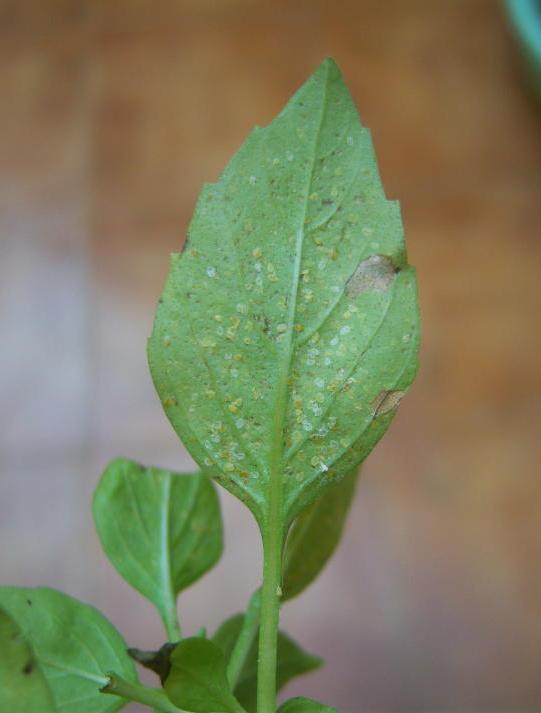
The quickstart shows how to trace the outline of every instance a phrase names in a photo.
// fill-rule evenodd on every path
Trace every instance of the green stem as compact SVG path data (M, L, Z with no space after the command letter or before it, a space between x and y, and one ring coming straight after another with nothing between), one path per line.
M281 590L282 551L284 542L285 520L283 508L284 427L286 419L289 376L294 350L294 327L304 234L302 226L296 233L295 256L290 297L288 305L287 328L285 334L286 340L283 347L284 356L277 380L276 397L273 410L273 421L267 501L268 509L264 519L260 524L263 547L263 575L258 664L257 693L257 713L276 713L276 703L277 644Z
M243 622L242 626L230 656L227 668L227 677L230 684L231 690L234 690L258 630L260 621L261 597L261 591L259 588L251 597Z
M115 673L107 673L108 683L101 690L101 692L116 695L123 698L146 705L161 713L184 713L171 702L162 689L148 688L139 684L127 681Z
M168 608L167 613L162 616L162 619L169 642L174 643L180 641L182 637L176 606L176 602L173 600L172 604Z
M257 698L257 713L275 713L276 705L277 639L278 635L281 589L281 571L284 530L281 503L281 482L278 487L270 488L269 513L269 520L262 529L263 551L264 558L263 567L263 582L261 592L261 617L258 660Z

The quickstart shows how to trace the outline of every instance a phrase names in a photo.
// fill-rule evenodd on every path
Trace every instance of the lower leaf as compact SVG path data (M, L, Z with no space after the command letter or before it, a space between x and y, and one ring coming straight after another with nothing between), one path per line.
M56 709L51 692L44 675L36 660L35 654L16 623L5 611L0 609L0 711L12 713L55 713Z
M278 713L338 713L336 709L309 698L297 697L284 702L278 709Z
M170 656L171 670L164 686L166 692L171 701L180 708L195 713L243 713L243 709L231 691L227 679L225 658L221 649L211 641L198 637L191 637L180 642Z
M128 680L136 682L137 678L134 665L126 653L126 645L123 639L105 617L94 608L53 589L44 588L30 589L3 586L0 590L0 605L13 620L32 649L58 708L67 711L81 713L113 713L125 705L127 701L104 696L99 691L107 682L107 671L115 669Z

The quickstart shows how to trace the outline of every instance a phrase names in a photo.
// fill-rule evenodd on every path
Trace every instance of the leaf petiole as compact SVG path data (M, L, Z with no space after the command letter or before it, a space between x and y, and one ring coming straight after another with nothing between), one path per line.
M177 708L169 699L162 689L146 687L140 684L130 682L113 672L107 673L108 682L101 690L102 693L112 694L153 708L160 713L183 713L181 709Z
M277 652L280 608L282 553L284 538L284 528L277 511L276 516L262 531L264 560L263 567L263 582L261 590L261 616L258 659L257 699L257 713L275 713L276 705Z

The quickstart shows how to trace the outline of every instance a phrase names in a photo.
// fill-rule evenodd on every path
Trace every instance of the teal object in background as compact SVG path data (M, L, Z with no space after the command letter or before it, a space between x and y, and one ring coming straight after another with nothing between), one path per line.
M506 0L504 4L509 23L520 52L527 80L538 101L541 101L541 2L537 0Z

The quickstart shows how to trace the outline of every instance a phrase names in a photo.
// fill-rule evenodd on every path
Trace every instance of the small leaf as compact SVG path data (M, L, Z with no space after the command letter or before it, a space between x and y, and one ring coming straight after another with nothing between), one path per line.
M29 644L23 636L20 629L14 621L4 610L0 609L0 710L4 713L55 713L56 709L51 692L44 675Z
M349 475L329 489L317 500L309 505L295 520L287 537L284 558L282 591L283 590L282 600L285 601L298 595L317 577L334 552L340 540L355 490L359 472L355 468Z
M287 523L329 486L362 462L390 425L398 404L416 374L419 330L415 272L407 263L399 206L384 196L369 132L362 124L336 63L326 59L267 128L255 128L215 184L206 184L197 204L184 251L174 256L149 343L149 361L154 383L168 418L196 461L231 492L247 503L263 529L268 518L269 492L280 493L280 519Z
M179 708L197 713L239 713L242 709L230 690L226 675L224 654L218 646L209 640L195 637L185 639L177 645L170 658L171 664L171 670L164 687L171 701Z
M176 608L176 598L179 592L188 587L216 563L222 553L222 526L218 499L212 482L205 475L179 475L155 468L146 468L132 461L119 459L112 462L105 470L94 496L93 510L96 527L104 550L117 571L136 589L155 604L161 615L171 640L179 640Z
M32 648L50 689L58 709L80 713L111 713L120 709L127 701L107 697L100 692L100 688L107 684L107 672L114 669L133 682L137 681L134 665L126 653L126 644L120 635L106 619L94 608L53 589L44 588L30 589L3 586L0 590L0 605L15 622Z
M278 637L277 670L277 691L283 688L291 679L315 669L321 666L323 662L320 658L309 654L302 649L290 638L284 633L280 631ZM258 635L256 636L247 655L246 660L234 690L235 695L245 709L251 713L256 710L257 682ZM222 650L228 661L243 624L244 614L238 614L226 619L213 636L213 640Z
M278 713L338 713L337 710L331 707L314 700L302 697L296 697L284 702L278 709Z

